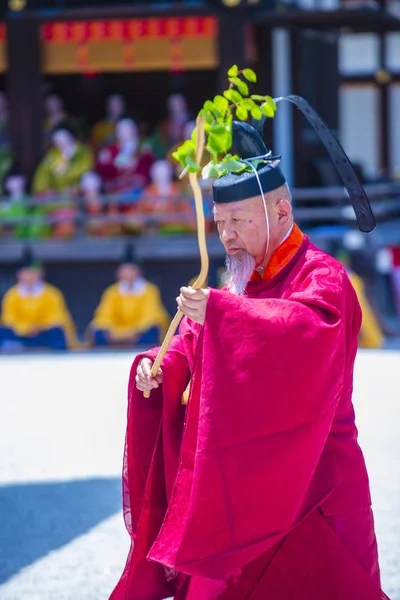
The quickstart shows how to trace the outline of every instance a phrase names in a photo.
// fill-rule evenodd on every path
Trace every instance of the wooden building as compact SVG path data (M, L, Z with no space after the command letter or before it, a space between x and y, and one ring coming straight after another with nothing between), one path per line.
M42 154L42 116L43 90L47 86L60 92L72 113L85 115L94 121L102 115L105 97L112 92L121 92L150 125L162 115L167 95L173 91L182 91L187 95L192 112L197 111L202 100L213 95L224 86L227 68L234 63L255 67L259 75L258 90L278 96L293 92L304 95L339 135L351 158L358 162L368 178L398 177L400 169L400 111L395 111L400 99L400 3L396 0L381 0L373 4L349 0L280 0L241 0L177 1L166 4L155 1L129 2L122 0L111 7L100 0L5 0L0 26L0 87L7 89L11 110L12 132L16 152L27 173L32 173ZM283 165L290 181L297 185L336 183L312 130L292 108L281 108L271 135L271 145L284 156Z
M164 3L149 1L121 1L107 5L98 0L4 0L0 7L0 88L8 93L14 150L26 173L31 176L42 156L43 96L49 89L60 93L72 115L84 115L93 123L103 115L105 97L112 93L122 93L141 117L152 125L163 117L167 96L172 92L184 92L194 115L204 100L225 88L227 69L234 63L255 68L260 79L253 90L278 96L295 93L305 96L338 135L350 157L371 181L400 177L400 3L396 0L380 0L374 3L349 0L193 0ZM149 235L136 240L44 240L30 243L35 256L45 262L49 280L63 289L81 333L89 320L101 293L112 280L115 267L124 255L127 243L133 243L150 279L162 287L165 304L173 313L177 288L194 276L198 268L197 241L189 235L183 240L156 240ZM300 187L313 184L334 185L338 183L334 170L314 132L301 115L289 106L280 105L277 116L268 133L271 147L283 156L282 165L290 183ZM0 297L13 282L15 269L22 257L25 242L1 243ZM223 254L217 239L210 235L209 250L211 259L210 284L216 286L216 274L223 261Z

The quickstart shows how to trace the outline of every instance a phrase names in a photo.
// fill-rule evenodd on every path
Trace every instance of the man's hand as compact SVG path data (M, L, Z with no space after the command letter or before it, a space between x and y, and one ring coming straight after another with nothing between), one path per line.
M162 382L163 374L160 368L155 378L151 375L151 369L154 362L147 358L142 358L137 368L136 377L136 385L137 389L143 392L150 391L155 388L158 388Z
M204 324L207 306L210 290L206 289L201 289L195 290L190 287L182 287L180 296L177 299L178 308L182 311L184 315L188 317L193 321L202 325Z

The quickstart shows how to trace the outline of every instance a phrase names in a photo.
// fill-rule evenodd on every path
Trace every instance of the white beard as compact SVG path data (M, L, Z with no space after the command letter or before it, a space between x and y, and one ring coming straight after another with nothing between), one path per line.
M223 281L226 285L229 291L236 295L244 295L248 281L253 273L256 266L256 262L253 256L252 256L244 250L242 250L233 255L228 255L225 261L226 271L223 276Z

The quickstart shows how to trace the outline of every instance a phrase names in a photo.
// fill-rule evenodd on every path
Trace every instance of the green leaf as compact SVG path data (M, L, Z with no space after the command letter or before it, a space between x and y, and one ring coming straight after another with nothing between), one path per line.
M219 173L219 171L217 167L217 164L213 162L215 161L210 161L208 164L203 167L201 175L203 179L206 179L218 177Z
M186 166L190 167L189 168L189 172L197 172L201 170L201 168L192 156L188 155L186 158Z
M275 112L267 102L265 102L265 103L261 105L261 110L264 115L270 118L273 118L275 114Z
M228 71L228 77L236 77L238 74L239 72L238 67L235 63Z
M187 154L191 153L194 154L195 150L195 145L192 140L186 140L178 149L177 151L181 154Z
M232 90L230 89L223 92L224 97L230 101L233 102L232 95Z
M253 161L252 162L253 166L257 169L259 165L266 164L266 161L262 159L257 160Z
M208 143L206 147L207 152L211 155L212 158L214 163L218 162L218 152L213 149Z
M222 135L229 134L231 129L222 123L215 123L211 126L210 131L210 133L213 134L218 135Z
M276 112L277 108L276 102L275 102L271 96L265 96L265 100L268 105L273 109L274 113Z
M254 83L257 81L257 77L255 72L251 69L247 69L249 68L243 70L243 74L246 79L250 82Z
M243 98L241 94L237 91L232 89L231 92L231 96L232 100L234 103L238 103L242 101Z
M212 101L208 100L204 102L203 109L207 111L212 111L214 107L214 105Z
M249 90L248 86L244 81L240 80L239 81L238 85L237 83L238 90L242 95L243 96L248 96L249 94Z
M172 156L177 162L181 162L180 156L178 152L176 151L172 153Z
M239 120L243 121L247 120L248 116L248 111L243 105L239 105L236 110L236 115Z
M238 160L233 157L229 156L230 157L226 156L222 163L224 167L228 172L232 172L237 173L242 171L245 170L246 166L242 161Z
M215 119L212 113L207 111L204 114L206 120L206 124L210 125L209 126L213 123Z
M247 84L238 77L232 77L228 79L230 80L229 81L235 85L240 93L244 96L248 96L249 92L249 89Z
M226 98L220 95L218 95L214 97L214 105L221 115L223 116L225 115L228 108L229 104Z
M223 163L220 163L216 165L216 170L218 174L218 178L219 177L226 175L228 172L225 168Z
M259 120L261 119L263 114L262 111L259 106L255 105L254 105L251 110L251 114L253 118Z
M255 102L249 98L245 98L241 103L241 107L242 106L248 110L250 110L255 106L256 106Z
M231 132L226 132L223 134L213 134L211 131L208 140L208 144L214 152L216 152L219 154L226 154L232 146L232 137Z
M265 96L257 95L253 95L255 94L251 95L251 98L254 100L263 101L265 100Z

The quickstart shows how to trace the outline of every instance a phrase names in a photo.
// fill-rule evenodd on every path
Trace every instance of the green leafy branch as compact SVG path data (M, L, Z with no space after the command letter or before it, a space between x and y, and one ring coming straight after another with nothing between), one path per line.
M257 82L256 73L251 69L239 70L237 65L233 65L228 72L229 88L220 95L216 95L213 100L207 100L199 112L205 119L206 149L211 157L211 161L201 170L203 179L220 177L230 172L237 173L251 170L249 166L241 160L239 156L229 153L232 147L232 122L234 118L245 122L250 116L259 121L264 115L270 118L274 117L276 110L276 105L271 96L265 96L250 94L248 84ZM195 157L196 137L197 133L195 129L190 140L185 141L172 155L184 168L182 176L188 172L199 172L202 168L196 161Z

